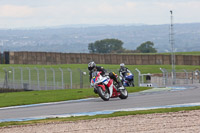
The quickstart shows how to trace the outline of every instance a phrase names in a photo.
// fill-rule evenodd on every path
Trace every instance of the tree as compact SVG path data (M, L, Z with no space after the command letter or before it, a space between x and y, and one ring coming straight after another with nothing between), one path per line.
M150 41L149 41L142 43L139 47L138 46L136 50L141 52L142 53L157 53L157 50L153 47L154 45L154 43Z
M100 40L96 41L93 43L89 43L88 45L88 49L90 53L120 53L124 51L123 46L122 48L123 42L121 40L115 39L103 39L105 40Z

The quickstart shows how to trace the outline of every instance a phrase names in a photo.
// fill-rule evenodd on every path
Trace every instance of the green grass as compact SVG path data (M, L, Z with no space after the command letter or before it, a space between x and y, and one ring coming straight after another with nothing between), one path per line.
M77 70L79 68L83 70L87 71L87 64L64 64L60 65L0 65L0 71L3 72L3 68L7 68L11 66L18 68L19 67L24 67L24 68L28 67L33 68L35 67L40 68L62 68L64 69L69 68L73 70ZM160 68L162 68L171 69L171 65L125 65L131 70L135 70L135 68L137 68L143 72L146 73L161 73ZM183 69L194 70L200 68L200 66L196 66L182 65L176 65L176 69L178 70ZM106 69L118 69L121 67L118 65L110 65L102 64L98 64L96 65L102 66Z
M8 68L11 66L17 68L21 67L24 68L23 75L24 84L29 82L28 71L25 67L29 67L32 68L31 75L31 80L36 82L37 84L37 74L35 70L32 69L36 67L39 68L46 68L48 69L47 74L47 84L52 86L53 84L53 75L52 71L47 68L54 68L58 70L55 72L56 78L55 76L55 81L56 85L61 86L61 73L58 68L62 68L65 69L64 73L64 83L66 88L70 88L70 74L66 69L68 68L72 69L73 79L73 88L79 88L80 86L80 71L77 69L79 68L83 71L87 72L87 75L83 76L83 88L88 88L90 84L89 83L89 77L87 68L87 64L65 64L61 65L0 65L0 78L1 82L3 82L5 77L5 72L4 74L3 68ZM137 73L135 69L137 68L141 71L142 75L144 73L152 73L150 74L157 73L162 73L159 68L164 68L168 70L171 70L171 65L126 65L132 72L135 76L135 85L138 86L138 71ZM194 70L199 69L200 71L200 66L179 65L178 65L176 65L176 70L180 72L184 72L183 69L190 70ZM110 72L113 71L119 75L118 71L119 67L119 65L110 65L102 64L98 64L96 65L102 66ZM40 70L39 78L41 82L40 81L40 85L44 85L45 84L44 71ZM20 77L21 71L16 69L15 72L15 82L19 81L18 82L20 85L21 75ZM13 79L12 74L11 72L8 77L11 84L12 84Z
M126 65L126 67L128 67L133 73L137 67L141 72L142 73L163 73L160 70L160 68L164 68L168 70L170 70L172 66L170 65ZM182 65L176 65L175 67L177 71L181 71L183 72L182 70L184 69L189 70L193 70L200 69L200 66L196 66ZM105 68L112 69L119 69L119 65L107 65L103 64L105 65L101 64L103 65L99 64Z
M98 97L98 95L94 94L93 89L94 88L86 89L74 89L58 90L36 91L19 92L5 93L0 93L0 107L5 107L9 106L22 105L33 104L49 102L53 102L71 100L86 98L93 97ZM187 110L200 109L200 107L191 107L189 108L182 108L166 109L162 109L146 111L123 112L118 112L113 114L107 115L88 116L80 117L73 117L61 119L53 119L36 121L20 122L16 122L0 123L0 126L3 126L19 124L25 124L43 122L48 121L46 122L55 121L67 121L83 119L87 119L102 118L119 116L128 115L142 114L153 113L174 112L182 110ZM56 68L69 68L75 71L79 68L85 71L87 71L87 64L66 64L64 65L0 65L0 78L4 78L4 73L3 68L12 66L15 67L26 67L35 68L33 67L42 68L51 68L49 67ZM127 66L132 72L136 74L135 68L138 68L143 73L161 73L160 68L171 69L171 65L127 65ZM191 70L193 70L200 69L200 66L199 66L178 65L180 66L176 66L176 70L182 71L182 69ZM127 89L129 93L134 92L145 90L150 88L140 87L129 87ZM114 65L96 64L102 66L106 69L115 70L119 69L119 65ZM89 84L88 79L88 75L84 77L85 84ZM77 75L79 74L73 74L75 75L73 76Z
M14 106L18 105L22 105L33 104L51 102L56 102L61 101L72 100L88 98L93 97L98 97L98 95L93 92L93 88L89 88L85 89L74 89L56 90L38 91L34 91L18 92L0 93L0 107ZM141 91L146 90L151 88L145 87L127 87L127 89L129 93Z
M20 84L21 82L21 70L19 69L20 67L23 68L23 78L24 82L22 83L29 83L29 72L27 68L28 66L31 70L31 77L30 75L31 80L36 82L37 84L37 71L33 68L37 67L39 69L39 73L40 85L45 85L45 73L43 69L42 68L48 69L47 70L47 85L53 85L53 71L49 68L54 68L55 72L55 84L59 86L61 86L61 71L58 69L61 68L63 69L63 73L64 83L66 86L66 88L70 88L70 72L66 69L69 68L72 70L73 84L73 88L77 88L80 87L80 71L78 70L79 68L83 71L86 71L87 73L88 74L87 69L87 64L67 64L65 65L0 65L0 80L4 80L5 76L5 72L4 72L3 68L5 68L10 71L12 71L11 66L15 68L15 76L14 78L16 83ZM88 75L87 76L84 76L83 81L84 79L83 86L84 88L89 87ZM13 74L12 72L8 74L8 78L11 84L13 83ZM31 82L32 84L34 83L32 82Z
M26 121L20 122L6 122L0 123L0 127L2 127L14 125L25 125L29 124L44 123L54 123L59 122L70 121L87 120L98 119L102 118L117 117L121 116L136 115L148 114L161 113L175 112L182 111L199 110L200 108L200 106L197 106L193 107L181 107L173 108L157 109L148 110L136 111L131 111L117 112L110 114L101 115L89 116L80 116L74 117L58 118L54 118L39 120Z

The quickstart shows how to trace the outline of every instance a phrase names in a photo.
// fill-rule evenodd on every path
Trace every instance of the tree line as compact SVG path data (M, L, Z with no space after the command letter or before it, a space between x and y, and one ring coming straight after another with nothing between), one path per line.
M105 39L101 40L98 40L93 43L89 43L88 45L88 49L90 53L157 53L157 51L154 47L154 43L150 41L147 41L143 43L139 46L135 49L137 50L130 50L123 48L123 42L121 40L117 39Z

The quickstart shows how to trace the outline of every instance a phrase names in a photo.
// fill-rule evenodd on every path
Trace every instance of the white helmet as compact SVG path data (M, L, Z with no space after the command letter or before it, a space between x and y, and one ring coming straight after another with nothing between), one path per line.
M121 62L120 67L124 67L125 65L126 64L122 63Z

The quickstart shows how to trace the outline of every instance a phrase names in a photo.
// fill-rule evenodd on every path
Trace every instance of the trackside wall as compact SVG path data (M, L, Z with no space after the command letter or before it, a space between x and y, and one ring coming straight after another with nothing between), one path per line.
M45 52L29 52L23 51L25 52L7 52L7 59L4 60L10 60L8 61L4 61L9 63L10 64L36 64L45 65L66 64L86 64L91 61L95 61L98 64L119 64L123 62L124 63L128 65L167 65L171 64L171 55L164 55L158 54L152 55L143 55L137 54L139 55L121 54L102 54L82 53L65 53ZM198 55L176 55L176 65L200 65L200 56Z

